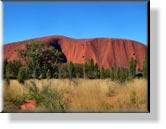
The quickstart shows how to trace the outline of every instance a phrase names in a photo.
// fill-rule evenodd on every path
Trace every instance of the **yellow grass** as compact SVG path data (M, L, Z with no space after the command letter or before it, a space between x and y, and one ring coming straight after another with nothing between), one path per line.
M63 100L67 103L67 107L66 111L73 112L126 112L131 111L146 112L147 110L147 80L143 79L135 79L132 81L125 83L121 84L117 82L114 82L108 79L103 80L99 79L94 80L84 79L75 79L71 80L65 79L55 79L49 80L46 79L42 80L33 80L40 90L44 85L51 85L52 88L56 88L57 91L63 95ZM26 81L24 85L17 82L19 81L15 80L10 80L10 84L8 86L4 80L4 101L8 101L9 95L11 95L14 97L28 92L26 86L27 88L30 84L30 80Z

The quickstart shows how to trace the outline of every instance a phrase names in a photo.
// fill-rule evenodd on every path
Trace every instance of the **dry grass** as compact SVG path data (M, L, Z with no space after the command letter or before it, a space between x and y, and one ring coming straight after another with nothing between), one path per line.
M146 112L147 110L147 81L144 79L134 79L134 80L127 83L119 84L121 83L114 82L108 79L104 80L98 79L94 80L82 79L75 79L71 80L65 79L57 79L49 80L46 79L42 80L33 80L39 89L41 89L45 85L51 85L51 87L56 89L57 91L63 95L63 99L67 104L67 109L64 109L68 112L128 112L132 111L141 112ZM10 103L8 103L9 98L11 98L16 99L18 95L27 94L28 92L27 88L30 84L30 80L26 81L24 85L20 84L15 80L11 80L9 85L8 86L4 80L4 104L10 107Z

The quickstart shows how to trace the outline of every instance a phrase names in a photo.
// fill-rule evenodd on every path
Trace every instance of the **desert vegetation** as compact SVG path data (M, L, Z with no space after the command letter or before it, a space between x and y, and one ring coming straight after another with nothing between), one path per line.
M130 61L128 67L114 67L106 68L100 67L96 64L94 64L93 59L89 59L85 64L75 64L71 62L67 62L63 53L58 46L52 46L44 47L44 44L40 41L36 42L32 42L26 45L25 49L17 49L19 60L12 61L4 60L3 70L4 84L4 111L8 112L12 112L27 111L33 108L33 111L60 112L100 112L125 111L141 111L139 112L146 111L147 107L147 83L146 79L147 75L147 62L146 55L143 64L142 69L136 69L137 63L133 58ZM32 102L30 108L24 108L27 106L23 105L27 102ZM136 72L142 72L143 74L141 78L136 77Z
M23 85L16 80L11 80L10 85L4 80L4 111L9 112L17 112L26 111L41 112L39 111L48 112L127 112L147 112L147 83L145 79L135 79L127 83L120 84L120 83L113 81L109 79L96 79L92 80L88 79L53 79L47 80L49 79L38 80L27 80ZM33 100L36 102L36 106L35 110L20 110L20 106L25 103L26 100Z
M31 78L41 79L50 78L48 79L55 78L60 78L58 79L67 78L71 79L74 78L80 78L99 79L103 79L110 78L111 80L115 80L121 82L134 79L135 77L137 61L132 58L130 60L128 68L122 67L112 67L105 69L107 68L100 67L96 64L94 64L93 59L89 59L85 64L74 64L71 62L66 62L65 56L63 54L60 50L53 46L49 46L48 48L45 48L43 43L39 41L37 42L33 42L29 44L27 44L25 49L24 50L20 49L17 50L20 60L14 61L8 61L6 58L4 61L4 78L9 81L9 79L16 79L21 83L22 83L27 79L33 79ZM147 71L146 55L143 63L142 70L138 70L142 72L143 72L144 77L146 77Z

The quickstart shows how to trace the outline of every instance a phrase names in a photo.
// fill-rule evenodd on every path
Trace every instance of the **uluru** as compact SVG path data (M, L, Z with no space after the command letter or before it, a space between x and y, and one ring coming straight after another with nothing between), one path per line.
M67 61L70 61L74 63L85 63L88 59L93 59L94 63L101 67L107 68L113 66L123 67L127 67L129 62L131 58L135 59L137 62L137 68L141 68L146 52L146 45L143 44L139 42L131 40L114 38L98 38L80 39L76 39L63 36L56 35L54 36L50 36L32 39L23 41L15 42L7 44L4 44L4 59L6 59L10 61L17 60L19 59L17 55L17 50L20 49L24 49L26 44L32 41L43 41L43 42L47 48L50 45L54 45L59 47L66 57Z

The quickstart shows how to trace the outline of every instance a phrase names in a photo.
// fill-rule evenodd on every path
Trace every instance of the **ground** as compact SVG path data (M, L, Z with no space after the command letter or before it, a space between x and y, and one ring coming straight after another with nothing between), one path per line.
M48 80L46 79L40 80L36 80L30 79L32 80L26 80L24 84L20 84L17 80L10 80L10 83L7 83L4 79L4 112L147 112L147 80L143 79L135 79L131 81L123 83L114 82L109 79L97 79L93 80L87 79L52 79Z

